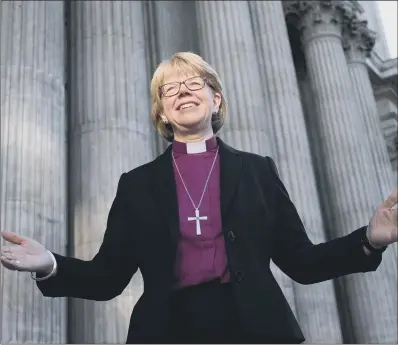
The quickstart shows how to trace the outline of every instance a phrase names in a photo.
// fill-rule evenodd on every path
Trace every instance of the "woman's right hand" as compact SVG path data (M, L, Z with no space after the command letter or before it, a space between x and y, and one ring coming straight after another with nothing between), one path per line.
M43 245L33 239L21 236L17 234L9 232L1 232L1 237L8 242L15 244L11 246L1 246L1 262L4 267L11 270L34 272L45 275L49 274L52 270L54 262L51 256Z

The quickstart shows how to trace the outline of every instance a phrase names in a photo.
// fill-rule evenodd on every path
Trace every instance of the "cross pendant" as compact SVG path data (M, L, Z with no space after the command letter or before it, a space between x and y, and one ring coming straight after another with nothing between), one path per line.
M202 220L207 220L207 216L204 216L200 217L199 215L199 211L197 208L195 211L195 217L188 217L188 221L196 221L196 233L197 235L201 235L201 231L200 222Z

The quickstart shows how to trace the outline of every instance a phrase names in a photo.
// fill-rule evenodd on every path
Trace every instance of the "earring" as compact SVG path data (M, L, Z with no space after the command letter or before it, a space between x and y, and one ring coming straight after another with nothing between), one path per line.
M164 124L168 124L168 121L165 117L163 120Z

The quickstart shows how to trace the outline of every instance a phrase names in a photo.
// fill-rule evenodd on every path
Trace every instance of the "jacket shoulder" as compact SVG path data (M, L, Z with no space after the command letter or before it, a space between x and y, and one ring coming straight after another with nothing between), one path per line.
M120 181L125 188L132 189L134 184L134 188L139 188L147 185L147 182L151 180L152 173L155 160L141 165L128 171L121 174Z
M127 172L125 172L126 177L131 178L148 177L148 173L152 170L153 163L157 160L153 160L153 161L143 164Z
M279 175L275 162L273 158L269 156L262 156L258 154L243 151L235 150L243 157L243 159L247 162L252 164L257 168L263 169L260 171L264 171L264 168L267 173L275 173L279 178Z

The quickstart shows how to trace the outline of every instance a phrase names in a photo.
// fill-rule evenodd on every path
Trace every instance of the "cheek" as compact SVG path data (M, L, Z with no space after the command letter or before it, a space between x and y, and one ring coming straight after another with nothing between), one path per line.
M212 92L207 90L207 92L205 92L201 98L202 103L207 107L205 108L211 108L213 105L213 96Z
M211 107L211 101L207 99L203 99L202 98L201 103L205 110L208 111Z
M163 109L165 114L170 114L173 108L173 101L172 101L169 99L165 100L167 101L163 101Z

